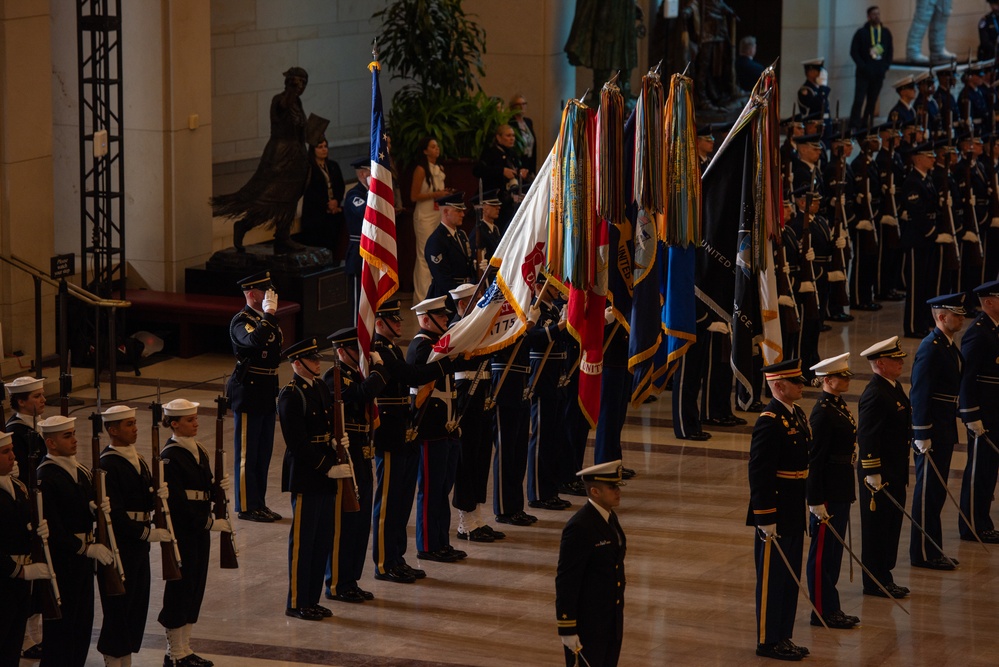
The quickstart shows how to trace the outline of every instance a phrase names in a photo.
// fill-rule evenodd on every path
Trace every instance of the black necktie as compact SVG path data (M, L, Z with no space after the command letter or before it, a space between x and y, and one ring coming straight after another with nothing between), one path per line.
M618 546L622 543L623 532L621 528L616 514L612 511L609 516L609 523L614 530Z

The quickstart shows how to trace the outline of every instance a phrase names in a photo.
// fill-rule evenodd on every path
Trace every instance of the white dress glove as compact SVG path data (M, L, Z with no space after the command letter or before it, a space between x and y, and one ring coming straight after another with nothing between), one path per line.
M815 293L815 288L814 283L810 281L802 281L799 286L799 293Z
M862 220L857 223L856 228L859 231L874 231L874 226L871 221L867 220Z
M168 499L169 495L168 485L165 483L161 483L156 492L157 497L165 501Z
M825 506L826 505L809 505L808 507L811 514L815 515L819 521L827 521L830 517Z
M774 523L772 524L760 525L757 527L760 532L765 537L774 537L776 534L776 524Z
M230 493L232 484L231 479L228 475L224 475L220 481L219 486L227 495Z
M582 649L582 645L580 643L578 635L562 635L560 638L564 646L572 652L577 653Z
M789 275L791 271L790 266L786 261L785 261L783 265L782 266L782 272Z
M809 247L804 256L806 261L814 261L816 257L815 252L813 248Z
M604 314L605 324L609 325L613 323L615 319L613 306L609 306L605 308Z
M993 217L991 220L990 227L993 228L999 228L999 217Z
M331 467L327 473L327 476L332 479L342 479L351 477L351 470L349 464L339 464Z
M796 305L792 297L787 295L782 295L778 297L778 305L782 306L791 307L793 308Z
M489 264L489 260L488 260L484 258L478 262L478 269L481 271L485 272L488 268Z
M232 533L232 528L230 522L226 519L214 519L210 527L210 531L215 532L219 532Z
M916 440L913 442L913 446L919 454L925 454L930 451L931 447L931 441L927 439L928 440Z
M963 235L961 240L965 242L974 243L978 243L979 239L978 235L971 231L965 231Z
M21 573L22 578L27 581L47 579L51 579L51 572L47 563L31 563L23 566Z
M49 538L49 529L47 519L43 519L39 521L36 532L39 538L44 540Z
M730 332L730 328L728 324L724 322L717 321L712 323L708 326L707 330L712 333L729 334Z
M536 323L540 318L540 307L536 305L532 305L529 310L528 317L528 321L532 323Z
M982 420L976 420L966 424L967 427L976 437L984 435L986 432Z
M846 276L844 271L829 271L827 274L828 281L831 283L836 282L841 282L846 280Z
M896 218L892 216L888 215L883 215L880 221L882 225L898 226L898 222Z
M272 289L268 289L265 293L262 306L265 313L274 314L278 307L278 294Z
M844 249L847 244L846 239L841 236L836 238L835 243L835 247L838 249Z
M935 243L940 244L949 244L954 242L954 238L951 234L947 233L939 233L935 239Z
M874 474L865 476L865 482L871 487L875 489L879 489L882 485L882 476L879 474Z
M370 361L371 365L382 365L383 361L380 355L377 351L372 351L370 354Z
M154 528L156 527L150 529L147 539L148 542L167 542L172 541L172 535L169 530L162 528Z
M87 546L85 553L87 557L97 561L103 565L110 565L114 560L112 552L106 547L100 544L92 544Z

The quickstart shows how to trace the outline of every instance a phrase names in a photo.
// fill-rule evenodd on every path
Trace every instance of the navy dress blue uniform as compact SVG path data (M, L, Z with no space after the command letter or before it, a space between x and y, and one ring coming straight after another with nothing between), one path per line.
M272 455L275 426L275 400L279 386L277 374L283 342L282 334L276 315L259 313L247 306L233 318L230 327L230 336L233 352L237 359L237 368L229 378L227 393L231 399L234 417L234 480L236 512L258 512L266 507L267 476ZM266 289L270 286L269 275L266 282L260 285L259 289Z
M91 472L77 463L74 476L49 456L45 456L38 468L37 475L39 488L44 496L44 511L50 533L48 540L52 559L52 566L57 576L61 599L61 619L43 619L43 650L41 665L45 667L83 667L90 647L94 616L94 563L85 554L87 546L93 543L94 518L89 505L94 499ZM66 462L71 460L66 457L60 457Z
M32 583L21 578L22 566L30 561L33 531L28 528L32 524L30 500L26 485L15 477L10 476L10 490L0 486L0 533L3 537L0 547L0 599L4 600L0 608L0 665L18 665L29 610Z
M963 357L955 342L951 341L939 328L935 328L922 341L916 353L912 369L911 396L914 440L932 440L929 454L917 454L915 461L916 476L914 489L912 517L938 545L942 545L941 511L946 499L946 490L926 461L926 456L931 456L946 483L949 472L952 456L958 437L956 422L958 415L958 400L962 376ZM940 560L944 555L913 526L910 543L910 560L915 565Z
M938 231L939 197L930 174L922 174L914 167L902 183L900 208L901 242L906 254L905 265L907 293L903 326L905 335L910 337L921 336L933 325L929 311L924 305L929 298L936 296L933 291L939 267L939 253L934 252L935 240Z
M438 380L451 369L451 362L447 357L426 365L411 365L407 363L400 348L383 335L376 333L372 342L372 350L380 354L388 376L386 386L376 399L380 424L374 433L375 455L375 486L372 535L372 553L376 577L397 580L412 579L407 576L397 576L405 562L404 556L407 549L407 528L414 501L420 457L420 452L415 442L407 442L407 429L411 423L409 388Z
M368 188L360 181L345 194L343 207L348 239L345 252L344 271L351 286L355 318L359 304L360 286L360 277L363 263L360 254L360 243L368 193Z
M180 554L182 579L165 582L162 607L157 621L169 630L197 622L205 593L209 563L213 476L208 453L202 445L184 437L185 445L170 437L160 452L164 463L164 480L169 490L168 505ZM189 450L185 444L196 446L196 454Z
M812 410L809 420L813 436L810 445L806 497L809 506L824 505L830 517L829 523L841 537L845 537L850 514L850 505L856 500L854 470L857 430L855 420L843 398L823 391ZM843 547L830 532L827 524L810 513L809 520L809 533L811 537L806 569L810 598L825 620L842 612L837 586L843 557Z
M989 113L988 106L985 96L981 87L973 87L966 82L958 96L957 101L957 106L961 111L961 117L966 116L969 109L973 123L977 126L987 125L987 122Z
M795 576L800 578L805 522L806 479L808 472L808 453L811 436L808 419L800 407L793 405L790 409L774 397L756 422L751 439L748 470L749 474L750 498L747 526L776 525L777 540L794 570ZM759 644L770 645L791 639L799 589L768 540L761 539L759 531L754 530L754 550L757 576L756 603Z
M899 126L903 126L917 122L914 104L908 105L899 99L889 112L889 118L891 118L893 113Z
M560 309L551 303L542 300L538 305L541 311L537 326L550 333L543 337L532 337L529 354L531 371L530 382L530 399L531 403L528 448L527 493L529 501L547 501L556 499L561 476L559 466L566 447L565 410L565 401L560 385L566 355L565 332L559 330Z
M426 243L424 251L426 261L432 277L432 281L427 293L427 299L447 295L449 291L465 283L474 282L476 272L473 267L471 246L464 231L460 229L452 231L442 222L431 234Z
M343 512L343 493L355 493L349 480L341 480L335 507L334 521L336 526L332 542L332 548L326 571L326 594L349 595L357 589L363 570L371 527L373 483L372 462L374 449L371 445L371 419L375 397L386 385L382 365L373 365L367 378L362 377L360 371L342 363L340 377L344 423L359 499L360 511ZM332 368L323 375L323 380L334 396L335 374ZM352 340L356 346L356 334Z
M982 310L961 338L961 350L965 363L960 386L960 417L966 423L981 421L994 444L999 433L999 329L987 313ZM964 473L961 494L961 509L974 523L974 530L979 534L996 530L990 515L999 467L999 454L981 438L976 438L969 432L969 457ZM962 539L973 540L974 534L970 526L959 517L959 531ZM993 293L999 293L994 287Z
M317 378L308 380L296 374L280 392L278 402L282 433L287 447L282 466L282 491L291 493L293 516L288 548L289 576L288 609L307 610L317 608L333 539L335 503L337 498L337 481L328 478L327 472L338 462L331 439L333 402L327 385Z
M567 522L562 532L556 578L556 611L558 634L563 635L578 635L583 655L589 665L607 667L617 666L623 637L624 610L626 537L615 514L612 510L606 520L592 502L586 502ZM564 652L567 667L576 664L574 655L566 648Z
M100 467L106 471L105 480L106 493L111 505L111 515L116 541L124 572L125 595L106 595L104 589L100 590L103 613L103 621L97 647L100 654L119 657L140 652L146 623L150 591L150 517L155 505L151 472L141 455L136 454L139 466L138 471L130 460L113 447L108 446L101 452Z
M824 124L828 126L830 117L828 97L831 91L830 87L823 85L821 86L815 83L806 80L799 90L797 94L798 105L803 117L811 116L824 119Z

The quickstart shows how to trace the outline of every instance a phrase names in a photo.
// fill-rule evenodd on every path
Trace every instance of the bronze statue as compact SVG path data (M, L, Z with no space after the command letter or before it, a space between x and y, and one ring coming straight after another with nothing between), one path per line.
M595 107L598 103L600 90L616 71L622 71L618 84L626 100L630 97L629 92L630 70L637 65L637 41L640 29L638 23L641 19L640 10L633 0L577 0L576 10L568 39L564 48L571 65L591 68L594 72L594 82L591 89Z
M293 67L284 72L285 90L273 98L270 107L270 135L255 173L241 189L234 193L212 197L211 202L214 216L234 217L234 233L233 244L238 251L243 252L243 237L248 230L263 224L274 225L274 248L276 253L302 250L303 246L291 240L290 230L294 220L298 201L303 194L309 168L306 142L308 121L300 99L308 83L308 73L301 67Z

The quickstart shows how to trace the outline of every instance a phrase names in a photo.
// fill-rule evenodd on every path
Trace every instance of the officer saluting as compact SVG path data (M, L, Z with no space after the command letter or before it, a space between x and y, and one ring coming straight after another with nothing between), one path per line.
M432 278L427 294L427 298L446 296L450 290L466 282L474 282L475 272L473 267L471 247L467 236L461 227L465 209L464 192L455 192L435 200L441 211L441 222L428 238L425 246L424 253Z
M268 508L265 503L268 472L272 453L275 424L275 399L278 389L277 373L283 339L276 315L279 301L268 271L246 277L238 283L247 303L230 323L230 339L237 363L228 383L227 392L231 399L234 416L234 477L236 485L235 506L239 519L259 522L271 522L282 519L280 515Z
M571 667L577 663L577 653L586 660L577 664L612 667L618 664L623 635L626 538L614 509L620 504L622 472L621 460L591 466L576 473L585 487L588 501L569 519L562 532L555 585L557 629L563 643L566 666Z
M798 105L803 116L818 115L817 117L823 120L823 124L828 127L830 116L829 103L828 99L831 89L825 84L824 67L824 58L816 58L800 62L804 69L806 80L799 90L797 95Z
M801 398L804 383L798 358L763 367L764 376L774 396L755 424L750 447L748 468L750 497L747 525L755 527L754 551L757 575L756 598L758 636L757 655L783 660L798 661L808 654L807 648L797 646L791 640L799 590L794 578L800 578L805 520L806 480L808 473L808 454L811 435L808 420L803 410L794 403ZM784 553L793 571L789 571L775 548L775 544Z

